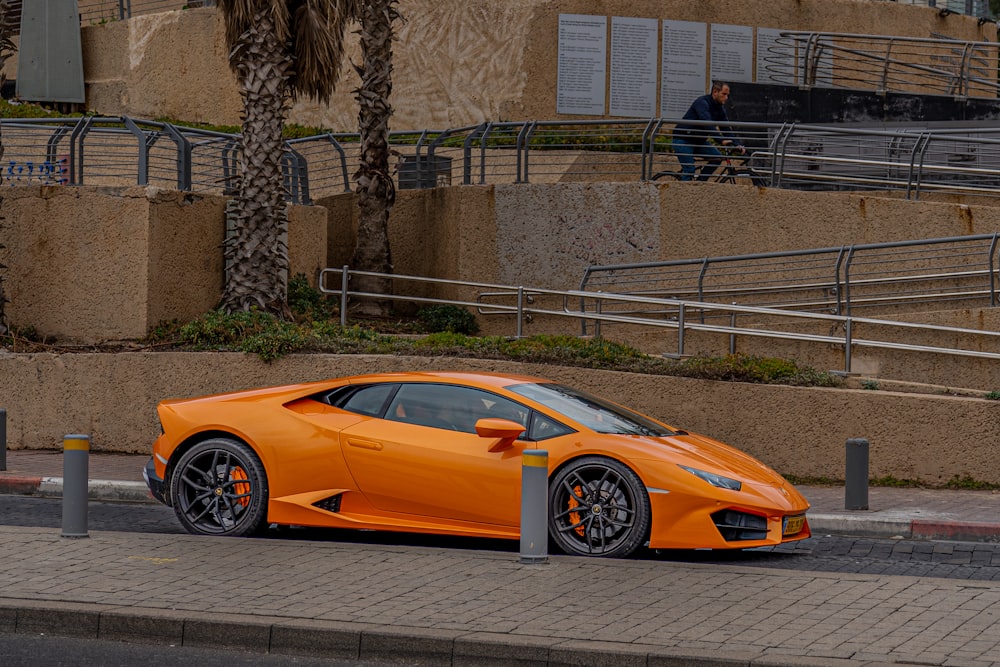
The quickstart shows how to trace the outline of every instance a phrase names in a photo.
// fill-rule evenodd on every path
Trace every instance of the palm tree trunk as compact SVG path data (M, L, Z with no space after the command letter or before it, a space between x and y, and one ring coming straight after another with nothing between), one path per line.
M356 92L359 108L359 126L361 141L360 166L356 174L359 215L357 242L352 262L354 269L382 273L392 273L392 267L388 231L388 218L396 196L395 186L389 163L389 120L393 111L389 101L391 90L393 21L399 18L395 0L375 0L365 4L361 17L361 43L364 64L355 67L361 78L361 86ZM357 277L353 290L385 294L391 293L391 280L387 278ZM388 301L365 300L355 304L355 312L373 315L387 315L389 308Z
M241 173L236 196L230 210L230 219L235 231L226 240L225 254L230 272L223 293L221 307L228 312L258 309L287 318L290 314L287 303L288 260L287 241L287 204L280 174L284 145L282 134L289 91L291 60L268 11L259 8L234 49L233 58L244 104L242 135Z

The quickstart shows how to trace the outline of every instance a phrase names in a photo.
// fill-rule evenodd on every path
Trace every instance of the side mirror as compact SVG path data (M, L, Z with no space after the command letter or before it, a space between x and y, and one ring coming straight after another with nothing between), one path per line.
M484 418L478 420L475 425L476 432L480 437L497 439L487 449L491 452L499 452L510 448L517 439L526 429L520 424L506 419L494 418Z

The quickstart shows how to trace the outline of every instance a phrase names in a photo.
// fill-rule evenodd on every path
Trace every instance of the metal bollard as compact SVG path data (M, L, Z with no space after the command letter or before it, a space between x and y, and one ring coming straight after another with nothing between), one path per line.
M520 562L528 564L541 564L547 562L548 526L548 453L544 450L524 450L522 454L522 491L520 541Z
M65 435L63 444L64 458L63 489L62 511L63 509L62 536L77 538L88 537L88 478L90 435Z
M847 440L846 446L845 499L845 510L865 510L869 509L868 492L869 462L869 440L861 438Z
M6 409L0 407L0 471L7 471L7 416Z

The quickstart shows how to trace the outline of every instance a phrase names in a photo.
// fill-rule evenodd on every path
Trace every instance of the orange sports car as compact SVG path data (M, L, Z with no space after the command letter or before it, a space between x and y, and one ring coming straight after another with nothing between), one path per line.
M750 456L712 439L673 427L575 389L539 378L455 372L419 372L361 376L165 402L157 407L162 430L144 474L153 496L171 507L190 533L239 536L264 531L270 524L398 531L518 539L521 508L522 450L545 450L548 454L548 525L552 544L570 555L625 557L645 545L651 548L750 548L809 538L806 500L780 475Z

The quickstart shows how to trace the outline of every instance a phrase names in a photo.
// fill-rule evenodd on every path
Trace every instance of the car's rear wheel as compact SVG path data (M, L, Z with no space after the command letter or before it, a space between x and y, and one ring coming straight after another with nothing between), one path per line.
M246 444L227 438L214 438L197 444L182 455L174 467L170 485L171 501L177 516L185 529L194 534L241 536L255 534L266 528L268 488L265 470L257 455Z
M601 457L585 457L574 461L558 472L551 482L549 494L549 532L555 544L566 553L573 555L612 557L622 557L630 555L646 541L650 526L651 514L649 499L641 480L630 468L615 460Z

